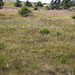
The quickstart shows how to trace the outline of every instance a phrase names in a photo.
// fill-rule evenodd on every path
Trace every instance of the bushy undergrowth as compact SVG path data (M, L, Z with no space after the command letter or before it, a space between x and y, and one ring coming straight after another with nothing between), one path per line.
M23 5L19 11L19 14L24 17L29 16L29 13L31 13L31 11L28 7L24 6Z

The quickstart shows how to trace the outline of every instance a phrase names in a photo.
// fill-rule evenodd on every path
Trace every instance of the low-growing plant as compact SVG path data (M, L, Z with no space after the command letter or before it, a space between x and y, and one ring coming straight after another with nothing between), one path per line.
M24 17L29 16L29 13L31 13L31 10L28 9L28 7L24 6L20 8L22 9L19 10L19 14Z
M75 67L73 67L74 73L75 71Z
M39 30L39 32L45 34L49 34L50 32L47 28L43 28Z
M47 5L46 8L48 10L50 10L50 6Z
M4 42L0 42L0 50L4 48Z
M67 59L65 56L62 56L60 59L61 64L62 63L66 63Z
M75 15L72 15L71 18L74 19L75 19Z
M56 32L57 37L59 37L61 34L61 32Z
M6 67L5 62L5 58L2 56L0 56L0 69L4 70Z

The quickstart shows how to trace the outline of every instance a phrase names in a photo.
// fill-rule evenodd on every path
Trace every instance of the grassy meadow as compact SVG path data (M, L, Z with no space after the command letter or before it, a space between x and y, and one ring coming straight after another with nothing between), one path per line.
M30 8L32 11L28 17L20 17L22 16L18 15L18 11L20 8L8 6L9 7L4 6L4 8L0 10L0 75L75 75L75 20L71 18L71 15L75 13L75 12L67 10L46 10L41 8L38 10L33 10L33 8ZM49 30L49 32L48 34L44 33L40 33L40 30L45 28Z

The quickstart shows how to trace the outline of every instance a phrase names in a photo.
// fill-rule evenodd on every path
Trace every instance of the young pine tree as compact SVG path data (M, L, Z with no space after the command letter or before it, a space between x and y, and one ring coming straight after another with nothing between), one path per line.
M5 5L4 4L3 0L0 0L0 9L1 7L1 6Z

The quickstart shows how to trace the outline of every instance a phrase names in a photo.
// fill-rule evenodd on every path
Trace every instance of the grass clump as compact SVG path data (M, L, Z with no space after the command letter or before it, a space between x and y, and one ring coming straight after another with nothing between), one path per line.
M67 59L65 56L62 56L60 59L61 64L62 63L66 63Z
M19 10L19 14L24 17L29 16L29 12L30 13L32 12L27 8L29 7L24 6L20 8L22 9Z
M1 56L0 57L0 69L5 70L6 68L5 62L5 58Z
M74 73L75 71L75 67L73 67Z
M75 15L72 15L71 18L74 19L75 19Z
M0 50L4 48L4 42L0 42Z
M50 32L47 28L43 28L39 30L39 32L45 34L49 34Z

